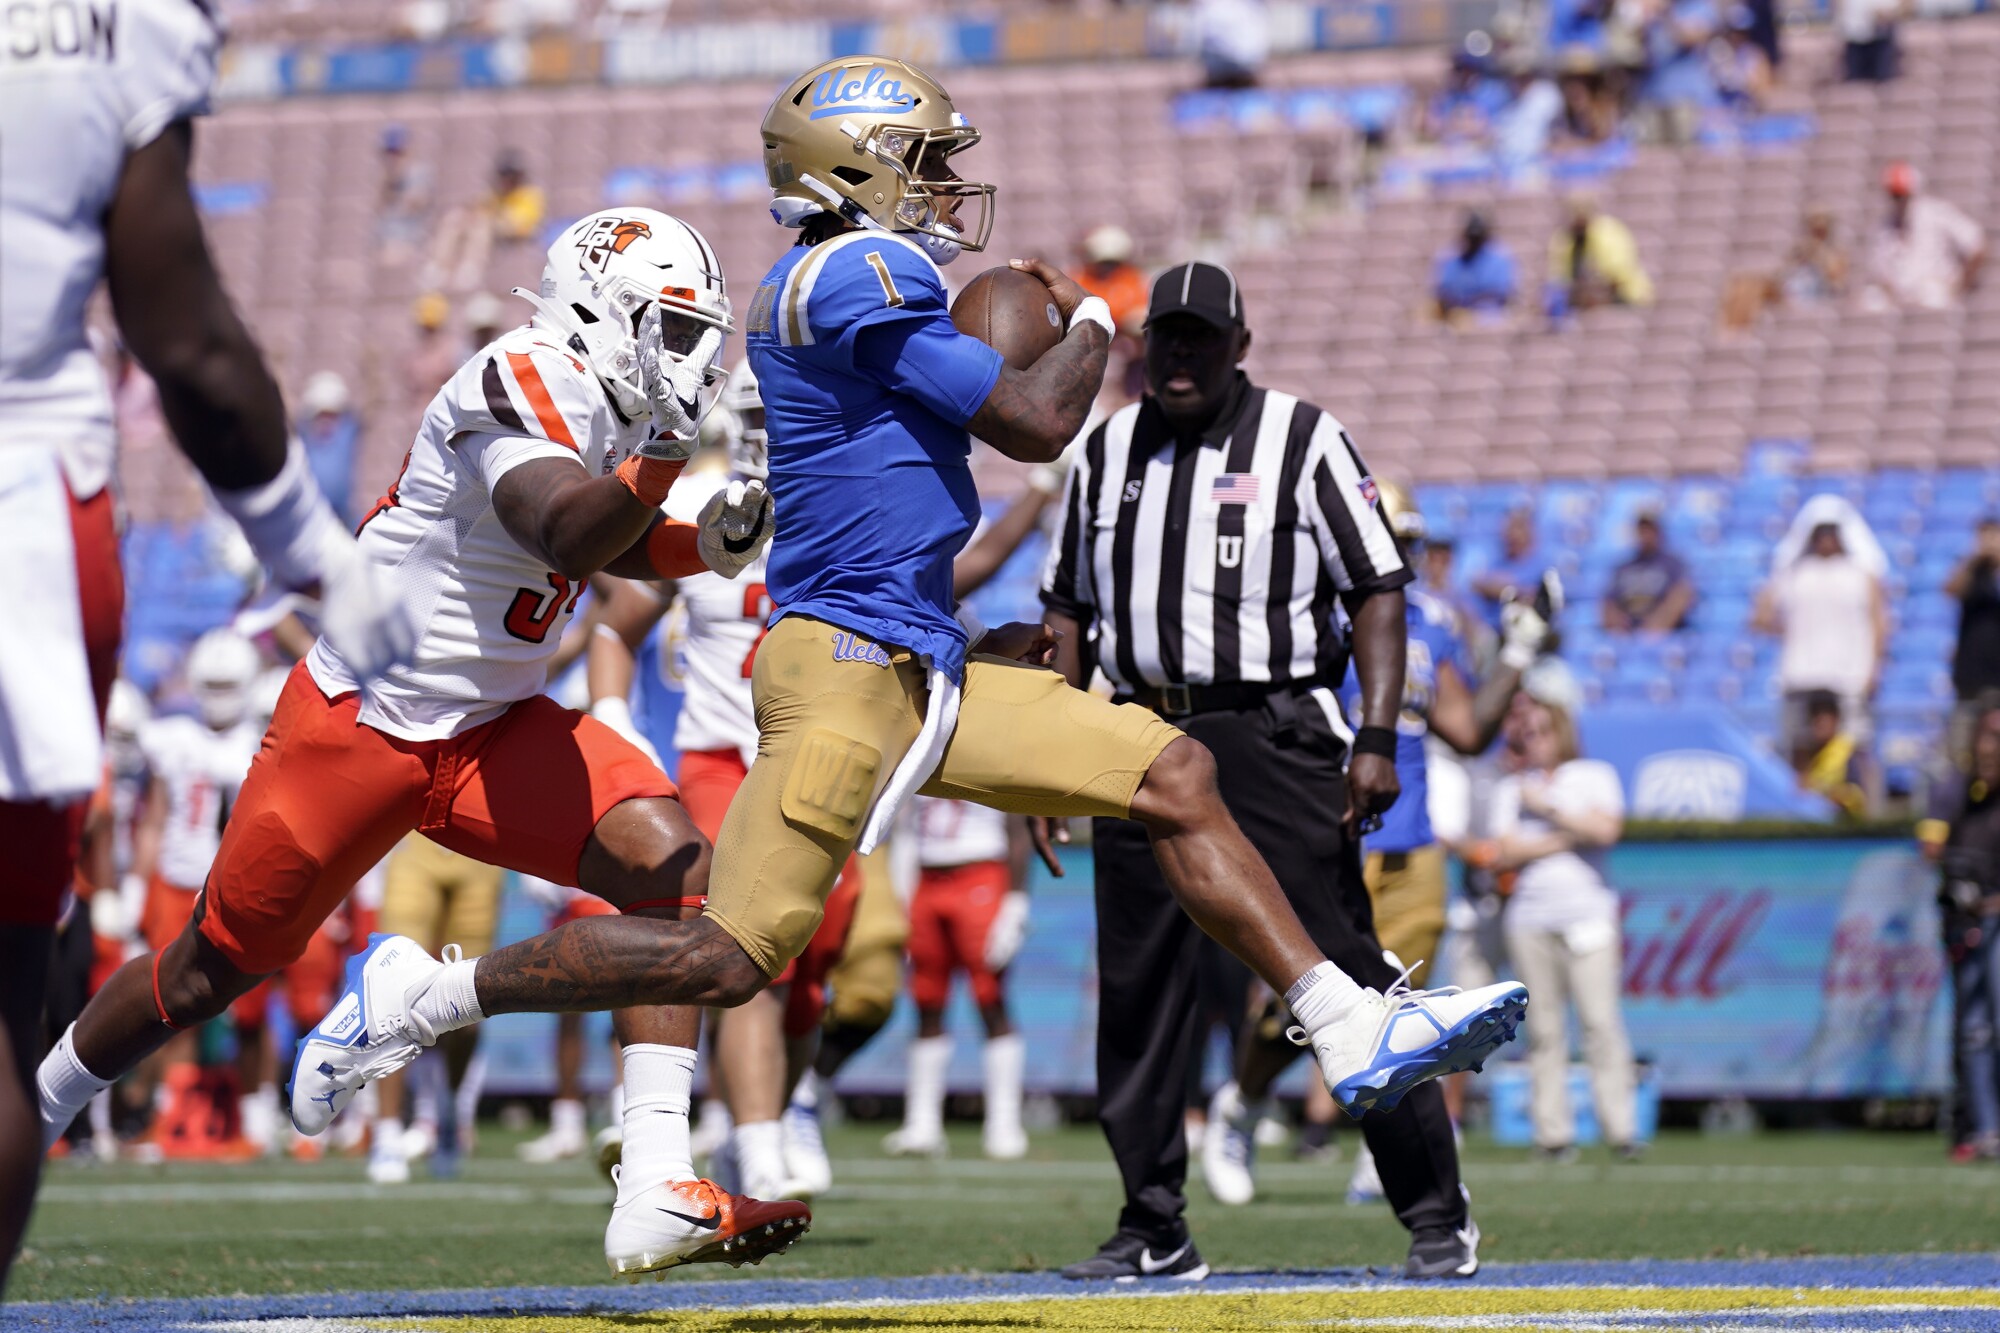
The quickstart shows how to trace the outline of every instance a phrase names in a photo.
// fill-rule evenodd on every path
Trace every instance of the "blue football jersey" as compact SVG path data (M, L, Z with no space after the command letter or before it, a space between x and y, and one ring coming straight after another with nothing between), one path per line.
M770 473L778 526L766 577L778 616L805 614L926 656L955 677L962 675L966 637L954 617L952 564L980 516L966 423L984 402L1002 370L1000 354L952 326L941 273L917 246L890 233L862 230L787 251L759 286L744 324L749 355L766 409Z
M1435 839L1428 812L1428 783L1425 744L1440 668L1449 662L1469 684L1471 677L1466 651L1447 605L1414 588L1406 588L1408 638L1404 701L1398 717L1395 763L1402 795L1384 816L1381 831L1367 836L1365 847L1367 851L1406 852L1430 845ZM1358 725L1360 714L1360 691L1358 679L1351 661L1340 693L1349 717Z

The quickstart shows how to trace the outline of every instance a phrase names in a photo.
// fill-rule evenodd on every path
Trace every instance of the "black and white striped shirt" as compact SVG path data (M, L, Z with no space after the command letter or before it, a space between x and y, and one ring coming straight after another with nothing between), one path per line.
M1151 397L1124 408L1090 433L1067 482L1058 532L1045 569L1042 596L1047 607L1080 623L1097 665L1121 694L1140 686L1297 682L1337 685L1345 666L1345 641L1334 615L1334 598L1400 587L1413 578L1377 502L1375 485L1348 435L1333 416L1288 394L1254 386L1241 373L1215 424L1200 438L1178 443Z

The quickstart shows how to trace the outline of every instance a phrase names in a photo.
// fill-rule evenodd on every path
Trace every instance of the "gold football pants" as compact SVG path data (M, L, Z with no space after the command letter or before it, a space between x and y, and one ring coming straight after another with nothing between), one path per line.
M875 797L919 734L928 698L924 667L909 651L884 645L878 654L857 635L809 618L788 616L772 627L758 650L752 676L760 748L717 837L707 912L773 977L808 943L822 915L824 900L857 840ZM1128 817L1133 796L1156 757L1181 733L1142 707L1117 705L1070 687L1054 671L978 655L968 661L956 729L936 772L921 790L925 795L974 801L1014 814Z
M1447 884L1445 853L1441 845L1433 844L1408 852L1377 852L1366 854L1363 876L1372 901L1375 931L1384 949L1395 954L1402 965L1420 964L1410 977L1410 984L1421 989L1435 960L1446 920Z
M447 944L458 944L469 959L492 951L502 895L503 870L442 847L417 832L409 833L390 855L385 870L383 902L377 928L384 933L409 936L434 956Z
M908 936L908 921L896 894L889 868L889 844L884 844L859 862L862 884L855 914L842 955L831 970L828 979L830 994L828 1021L838 1026L879 1027L889 1019L901 987L903 950Z

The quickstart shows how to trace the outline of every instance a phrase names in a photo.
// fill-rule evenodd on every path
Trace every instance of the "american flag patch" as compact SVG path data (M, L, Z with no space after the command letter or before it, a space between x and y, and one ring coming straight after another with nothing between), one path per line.
M1371 506L1375 505L1379 498L1379 491L1376 483L1372 476L1364 476L1358 484L1358 488L1365 502Z
M1249 505L1257 502L1260 491L1260 479L1257 474L1243 473L1228 473L1217 476L1212 483L1210 499L1213 504L1228 504Z

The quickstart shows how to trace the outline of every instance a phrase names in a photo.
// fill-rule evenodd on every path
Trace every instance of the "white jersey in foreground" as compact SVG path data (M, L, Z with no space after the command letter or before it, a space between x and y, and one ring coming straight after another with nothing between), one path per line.
M751 666L773 609L765 583L767 552L731 580L706 571L679 580L677 598L685 613L683 654L685 666L684 697L672 740L676 751L737 750L747 766L755 754L758 738L752 695ZM666 509L671 516L687 519L727 478L717 473L677 488Z
M920 865L926 868L947 867L1006 860L1009 852L1006 814L972 802L919 796L912 802Z
M18 0L5 6L5 40L0 42L0 326L0 448L36 446L58 449L70 487L78 496L93 496L109 479L115 439L110 395L104 372L85 335L85 305L104 274L104 219L128 154L150 144L173 122L206 111L221 38L214 21L193 0Z
M403 740L441 740L477 726L545 688L548 666L585 584L550 571L506 532L491 504L492 489L510 469L539 458L577 458L592 475L609 474L648 437L650 424L621 420L599 382L553 333L528 325L501 336L460 368L431 401L398 479L362 523L359 540L363 555L391 571L391 584L411 613L420 633L414 657L365 689L359 720ZM331 697L358 689L353 675L322 639L305 660L316 683Z
M260 744L261 732L253 723L243 723L219 732L188 716L172 716L151 724L140 737L151 775L167 789L168 809L160 837L157 872L170 886L192 890L204 885L219 848L222 828Z

